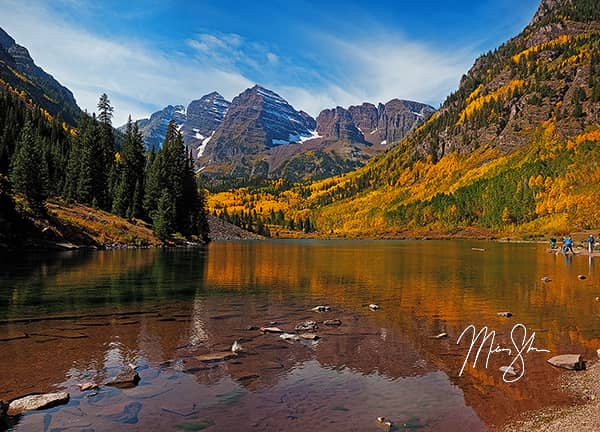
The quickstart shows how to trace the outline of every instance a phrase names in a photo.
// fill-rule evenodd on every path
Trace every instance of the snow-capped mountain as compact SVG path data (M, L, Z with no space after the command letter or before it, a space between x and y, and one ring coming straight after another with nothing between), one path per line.
M168 105L168 106L159 111L152 114L149 119L141 119L137 121L139 127L143 137L145 145L148 149L153 148L158 149L162 147L165 137L168 125L171 120L174 120L180 129L186 121L186 115L185 108L181 105ZM126 126L125 125L118 128L119 131L124 131Z
M196 154L199 158L203 153L206 145L215 131L222 122L225 115L231 103L223 98L218 92L213 92L193 101L188 106L186 112L187 118L183 125L181 131L183 135L185 144L196 151Z
M207 144L199 160L199 164L210 172L218 173L225 165L230 172L235 172L242 176L256 174L254 167L258 155L271 148L283 145L300 142L315 136L316 124L315 120L303 111L297 111L284 99L274 92L263 87L257 85L246 90L234 98L225 115L223 121Z
M259 85L246 90L229 102L216 91L191 102L185 111L182 106L169 106L146 119L138 121L148 147L161 147L168 124L173 118L179 127L188 148L193 149L200 171L209 177L246 179L253 176L275 177L283 176L295 181L332 176L363 165L373 155L388 148L401 140L436 110L422 103L394 99L385 104L374 105L366 102L361 105L323 110L316 120L306 113L297 110L278 94Z

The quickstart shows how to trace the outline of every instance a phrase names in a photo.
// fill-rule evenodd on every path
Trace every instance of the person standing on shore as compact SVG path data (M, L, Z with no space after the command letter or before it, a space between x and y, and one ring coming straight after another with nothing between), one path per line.
M590 234L587 240L588 244L588 251L589 253L593 253L594 247L594 238L592 234Z

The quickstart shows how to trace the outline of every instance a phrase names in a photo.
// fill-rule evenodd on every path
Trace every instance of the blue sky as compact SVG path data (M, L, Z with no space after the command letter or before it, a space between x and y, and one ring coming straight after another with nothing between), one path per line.
M34 61L73 91L80 106L93 112L99 93L107 92L115 107L115 123L121 125L129 114L138 119L168 104L185 104L215 90L230 99L257 82L276 91L298 109L302 109L315 116L324 108L369 102L385 102L395 97L425 102L437 107L456 86L476 57L520 32L534 14L539 0L453 1L278 1L100 1L68 0L42 1L0 0L0 25L21 44L29 48Z

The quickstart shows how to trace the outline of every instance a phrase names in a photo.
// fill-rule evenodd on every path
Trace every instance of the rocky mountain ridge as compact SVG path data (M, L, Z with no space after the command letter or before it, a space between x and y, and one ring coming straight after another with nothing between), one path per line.
M0 83L6 89L21 95L26 101L34 104L45 110L49 115L59 118L74 127L81 112L71 91L60 83L51 75L35 64L26 48L18 44L10 35L0 28Z

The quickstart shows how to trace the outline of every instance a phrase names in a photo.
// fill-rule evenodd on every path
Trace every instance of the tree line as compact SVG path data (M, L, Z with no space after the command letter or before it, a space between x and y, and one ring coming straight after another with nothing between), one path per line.
M42 112L27 105L15 95L0 92L0 196L5 202L13 192L22 197L23 203L35 216L45 216L45 200L50 197L61 197L68 203L76 202L132 219L137 218L151 223L160 240L168 240L175 232L189 238L195 236L208 240L208 234L204 193L198 188L192 155L184 145L183 139L174 122L169 123L163 147L157 151L145 149L142 135L137 125L129 119L119 145L115 144L115 131L112 126L113 108L107 95L103 93L98 104L98 115L83 113L78 122L78 128L67 130L59 119L50 119Z

